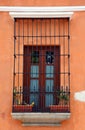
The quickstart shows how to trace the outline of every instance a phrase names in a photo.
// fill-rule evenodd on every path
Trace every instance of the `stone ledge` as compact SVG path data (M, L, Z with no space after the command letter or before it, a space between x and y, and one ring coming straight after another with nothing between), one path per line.
M62 121L66 120L70 118L70 113L13 113L11 114L13 118L21 121L23 126L60 126Z

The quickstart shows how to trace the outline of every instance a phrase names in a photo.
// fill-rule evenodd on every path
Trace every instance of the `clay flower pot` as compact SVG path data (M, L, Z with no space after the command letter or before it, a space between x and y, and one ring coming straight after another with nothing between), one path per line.
M13 111L16 112L32 112L32 107L34 106L30 105L13 105Z
M50 105L49 108L50 108L50 112L68 112L69 110L69 106L67 105L62 106L64 105Z

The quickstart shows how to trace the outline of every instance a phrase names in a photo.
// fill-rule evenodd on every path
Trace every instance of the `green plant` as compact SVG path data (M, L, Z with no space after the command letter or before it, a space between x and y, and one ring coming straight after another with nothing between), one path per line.
M37 52L35 51L33 51L31 57L32 63L38 63L39 61L39 57Z
M17 93L17 88L15 86L13 89L13 96L15 97Z
M21 104L20 95L18 89L17 91L17 87L14 87L13 92L14 104L19 104L17 105Z
M59 90L57 93L58 96L57 96L59 100L60 103L66 105L68 104L69 100L69 93L63 90Z

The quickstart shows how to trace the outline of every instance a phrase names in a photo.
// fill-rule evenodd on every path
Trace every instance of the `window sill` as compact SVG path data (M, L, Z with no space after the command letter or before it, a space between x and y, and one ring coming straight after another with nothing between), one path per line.
M66 120L70 118L70 113L13 113L11 114L13 118L21 121L23 126L60 126L62 121Z

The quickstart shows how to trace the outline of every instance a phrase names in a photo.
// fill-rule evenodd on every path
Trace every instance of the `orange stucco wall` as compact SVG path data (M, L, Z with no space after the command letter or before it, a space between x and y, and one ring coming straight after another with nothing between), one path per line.
M13 6L59 6L63 5L61 6L70 5L68 6L77 5L85 5L85 1L83 0L74 0L76 1L68 0L56 0L58 1L54 0L23 0L25 1L17 0L1 0L0 2L0 6L1 5L5 6L3 5L10 6L8 5Z
M40 130L85 130L85 102L76 101L74 98L74 96L75 92L84 90L85 88L85 12L75 12L70 22L70 37L71 35L70 44L70 51L71 57L70 61L71 69L71 118L68 120L63 122L61 127L23 127L19 121L12 119L11 113L12 111L12 96L13 76L13 51L14 53L13 44L13 20L9 15L7 12L0 12L0 130L33 130L31 129ZM0 3L0 5L17 6L21 5L24 6L45 6L70 5L68 6L75 5L85 5L85 1L83 0L74 0L76 1L69 0L63 1L65 0L57 0L59 1L53 0L43 0L45 1L37 0L33 0L31 1L29 0L25 2L26 1L16 0L1 0Z

